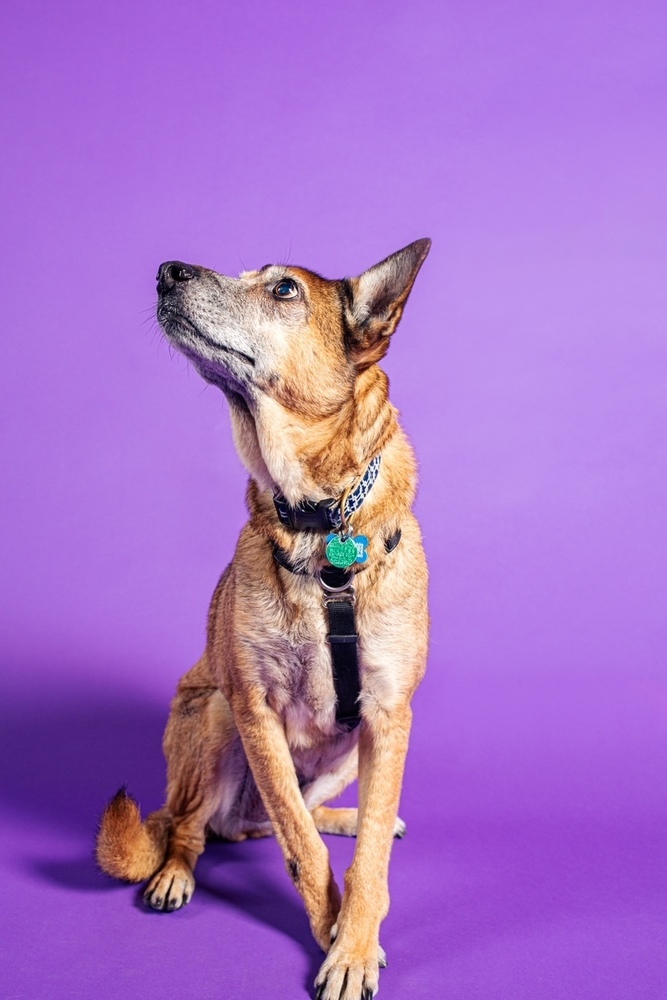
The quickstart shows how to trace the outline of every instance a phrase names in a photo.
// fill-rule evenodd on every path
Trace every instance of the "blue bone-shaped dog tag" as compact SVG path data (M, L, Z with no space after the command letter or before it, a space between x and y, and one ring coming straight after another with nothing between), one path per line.
M339 568L347 568L354 563L364 563L368 557L367 549L368 543L368 537L360 535L344 538L337 534L331 532L326 539L326 556L331 564Z

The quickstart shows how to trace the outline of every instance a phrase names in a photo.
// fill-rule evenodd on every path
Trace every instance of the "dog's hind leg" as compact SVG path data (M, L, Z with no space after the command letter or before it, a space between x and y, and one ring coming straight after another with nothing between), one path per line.
M317 829L321 833L344 836L356 837L358 832L358 809L354 808L320 806L311 811ZM394 837L401 838L406 834L406 826L403 820L397 817L394 826Z
M329 761L329 768L326 773L319 775L303 789L304 800L320 833L343 836L356 837L358 830L358 812L357 808L331 807L325 804L338 796L356 779L358 772L358 757L357 746L353 745L345 756ZM405 823L398 817L394 826L394 837L403 837L406 831Z
M221 692L210 684L204 658L182 679L172 706L163 744L168 767L168 783L166 811L170 821L165 863L149 882L144 894L146 903L157 910L173 911L189 902L195 887L194 874L195 863L205 846L207 823L219 811L225 790L222 774L225 759L236 739L236 730L228 703Z

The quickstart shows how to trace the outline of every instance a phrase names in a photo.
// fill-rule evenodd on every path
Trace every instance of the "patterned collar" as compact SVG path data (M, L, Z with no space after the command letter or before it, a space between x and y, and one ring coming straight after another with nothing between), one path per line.
M294 530L337 531L341 528L343 521L341 514L341 499L329 498L318 502L306 499L293 506L289 505L285 497L279 493L274 495L274 502L279 519L284 526ZM343 510L345 522L360 508L378 477L382 455L379 454L372 459L357 486L346 495Z

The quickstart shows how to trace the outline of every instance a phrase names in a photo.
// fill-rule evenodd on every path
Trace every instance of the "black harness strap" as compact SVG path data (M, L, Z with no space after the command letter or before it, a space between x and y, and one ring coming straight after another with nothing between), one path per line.
M359 699L361 691L358 658L358 636L355 624L353 575L349 569L342 569L326 565L320 570L318 579L325 593L324 601L328 616L329 630L327 636L331 651L333 680L336 697L336 722L351 732L361 720Z
M400 528L398 528L393 535L385 539L384 543L386 552L390 553L396 548L399 543L401 539L402 533Z
M323 600L327 611L329 627L327 637L331 651L333 681L336 698L336 722L350 732L358 726L361 717L359 700L361 691L358 657L358 636L355 625L353 574L349 569L327 565L318 572L317 579L324 592ZM278 518L283 526L294 531L340 532L347 529L348 521L361 507L377 479L380 471L381 455L377 454L369 463L362 477L355 487L338 499L330 498L318 501L305 499L294 505L289 504L284 495L277 491L273 498ZM274 542L273 553L280 566L292 573L307 574L307 570L301 565L292 563L286 553ZM401 534L399 529L385 541L385 551L390 554L400 540Z
M361 722L359 699L361 689L357 649L358 636L354 616L354 592L352 584L353 575L349 570L326 566L319 573L318 580L324 591L324 603L327 611L329 628L327 636L331 651L333 680L336 699L336 722L350 732ZM303 567L291 563L286 553L274 543L273 554L279 565L290 572L301 575L310 575Z
M356 631L354 611L354 594L350 591L347 597L326 596L325 601L329 623L329 630L327 637L331 651L333 680L336 697L336 722L351 732L361 722L359 698L361 691L358 658L358 635Z

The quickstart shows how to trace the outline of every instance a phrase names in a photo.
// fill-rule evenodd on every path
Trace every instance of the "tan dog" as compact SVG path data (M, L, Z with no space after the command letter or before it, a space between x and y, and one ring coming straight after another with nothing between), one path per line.
M378 931L389 906L387 879L392 839L405 830L397 812L411 722L411 699L425 671L427 648L427 572L419 528L411 510L416 480L413 453L388 397L388 380L379 366L431 241L420 239L352 280L330 281L302 268L275 265L232 278L178 262L163 263L158 273L158 318L168 337L208 381L221 387L229 401L235 444L250 473L247 501L251 515L211 601L206 652L180 683L163 740L169 775L166 806L142 823L136 803L121 790L106 809L98 838L97 859L106 873L131 881L150 879L144 898L155 909L176 910L189 901L194 889L193 871L209 830L232 841L276 833L289 873L303 898L315 938L327 955L315 983L320 1000L366 1000L376 993L383 958ZM319 832L358 836L354 859L346 873L342 900ZM349 560L351 527L368 539L366 560L332 570L331 560ZM326 806L359 774L359 811ZM361 560L367 548L357 535L352 549Z

